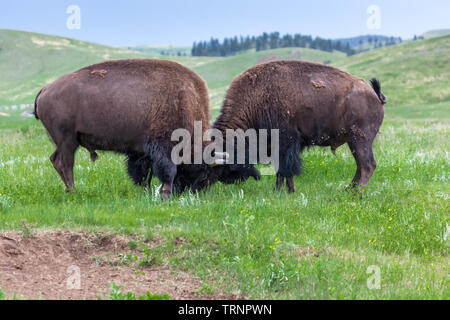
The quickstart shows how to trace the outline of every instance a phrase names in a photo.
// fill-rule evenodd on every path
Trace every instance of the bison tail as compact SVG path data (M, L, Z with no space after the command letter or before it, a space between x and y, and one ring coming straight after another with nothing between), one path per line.
M385 104L387 102L387 98L385 97L381 91L381 86L380 81L375 78L373 78L369 80L371 84L372 87L379 98L381 103Z
M37 100L43 89L41 89L37 95L35 99L34 105L34 109L33 113L36 119L39 120L39 118L37 114Z

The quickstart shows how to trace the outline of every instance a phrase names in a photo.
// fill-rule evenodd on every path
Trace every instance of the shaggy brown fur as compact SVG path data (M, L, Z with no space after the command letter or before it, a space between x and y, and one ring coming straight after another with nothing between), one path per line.
M300 173L301 166L299 155L306 146L330 146L333 150L347 142L356 160L357 169L353 182L354 186L366 186L376 166L372 151L372 143L383 120L385 98L381 91L380 83L375 79L372 80L372 87L362 80L335 68L320 64L291 60L264 63L253 67L236 77L231 84L221 110L221 114L213 125L224 133L226 129L280 129L280 163L277 175L277 187L281 188L286 178L289 191L295 191L293 176Z
M65 75L43 88L36 98L35 105L35 117L40 119L56 145L56 150L51 157L51 161L68 189L74 188L73 169L75 152L80 145L91 151L91 159L96 160L95 150L107 150L128 154L128 170L136 184L144 181L150 169L162 182L163 198L168 198L172 191L172 187L178 168L170 161L170 152L175 142L170 141L173 130L184 127L193 135L194 121L202 121L203 131L210 128L209 98L206 83L194 72L175 62L152 59L130 59L109 61L89 66ZM182 170L189 171L189 167Z

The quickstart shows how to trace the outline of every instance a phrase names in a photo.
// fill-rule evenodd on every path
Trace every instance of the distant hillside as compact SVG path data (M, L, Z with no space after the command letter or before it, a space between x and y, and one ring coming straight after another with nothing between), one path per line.
M150 50L143 53L122 48L109 47L77 40L35 33L13 30L0 30L0 74L5 81L0 81L0 106L27 103L32 103L37 92L46 84L54 80L59 76L76 70L87 65L111 59L154 57L164 59L174 60L200 73L207 81L211 91L213 105L219 106L227 86L234 76L257 63L277 59L284 59L289 58L325 62L332 62L346 55L339 52L330 53L310 49L290 48L256 52L249 53L227 58L215 57L199 57L163 55Z
M28 32L12 30L0 30L0 74L2 78L0 82L0 105L8 104L31 103L34 97L42 86L63 74L73 71L90 64L110 59L144 57L140 53L123 49L109 47L87 42L66 38Z
M375 50L360 54L338 61L334 65L364 79L376 77L381 81L383 91L388 98L388 106L423 104L433 103L450 100L450 36L443 37L405 43L390 47Z
M450 35L450 29L435 29L437 30L433 30L423 33L425 34L420 35L426 39L432 38L445 36Z
M343 38L332 40L336 42L340 41L343 46L348 45L357 52L361 52L370 50L386 46L391 46L402 42L402 39L400 37L396 37L380 35L362 35L364 36L359 36L348 38Z
M397 37L378 35L366 35L349 38L335 39L329 39L318 37L313 38L311 35L293 34L286 34L282 35L278 32L273 32L269 33L265 32L258 36L240 36L236 36L229 38L225 38L221 41L212 37L209 41L204 41L194 42L192 48L191 56L220 56L225 57L243 53L251 50L260 51L282 48L309 48L329 52L338 51L346 53L349 56L381 47L394 45L402 42L401 38Z
M149 45L147 46L141 46L127 47L128 50L136 51L149 55L158 55L179 56L190 56L191 54L191 47L183 46L153 46Z
M153 57L174 60L196 71L207 81L210 90L213 113L217 114L227 88L235 75L256 64L281 59L297 59L320 62L339 67L366 80L374 76L380 79L384 92L388 98L388 106L427 104L450 100L450 36L410 42L389 47L385 47L350 57L339 51L328 52L306 48L287 48L259 51L252 51L229 57L213 57L169 56L138 52L70 39L34 33L0 29L0 106L34 102L35 96L41 87L63 74L73 71L90 64L110 59Z

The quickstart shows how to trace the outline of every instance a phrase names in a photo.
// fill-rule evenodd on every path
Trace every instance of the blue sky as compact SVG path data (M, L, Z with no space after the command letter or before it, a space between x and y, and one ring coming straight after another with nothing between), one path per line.
M450 1L446 0L311 0L257 0L161 0L157 1L129 0L38 0L0 0L0 28L25 30L63 36L110 45L124 46L146 44L163 45L190 45L197 40L207 40L212 36L221 39L226 36L243 35L258 35L264 32L278 31L282 33L299 33L328 38L346 37L364 34L382 34L410 38L415 34L420 34L431 29L450 28ZM65 24L69 16L66 12L68 5L78 5L81 11L81 28L77 30L69 30ZM381 19L380 29L374 30L367 27L368 15L366 11L371 4L380 7Z

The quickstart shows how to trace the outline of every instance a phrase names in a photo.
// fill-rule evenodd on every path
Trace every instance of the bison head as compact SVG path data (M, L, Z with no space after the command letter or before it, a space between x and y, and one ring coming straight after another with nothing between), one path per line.
M216 153L214 163L210 165L206 164L182 164L177 166L177 173L174 179L173 185L175 193L179 194L189 189L193 191L199 191L210 186L219 181L226 184L232 184L245 182L248 178L252 177L256 180L260 180L260 173L253 165L245 164L227 164L228 153ZM147 157L140 155L128 154L128 171L131 177L136 184L144 184L149 174L151 166L151 162Z
M256 180L260 180L260 173L253 165L237 164L227 164L227 153L216 153L216 161L210 165L205 164L199 165L189 164L191 165L180 165L177 169L177 176L175 177L174 186L177 193L183 192L187 189L191 189L193 191L199 191L214 184L219 181L226 184L233 184L245 182L248 178L252 177Z
M219 181L226 184L232 184L244 182L249 178L252 177L256 180L260 180L260 174L258 170L252 165L245 165L225 164L225 165L213 167L209 169L209 178L211 181L215 178L215 181Z

